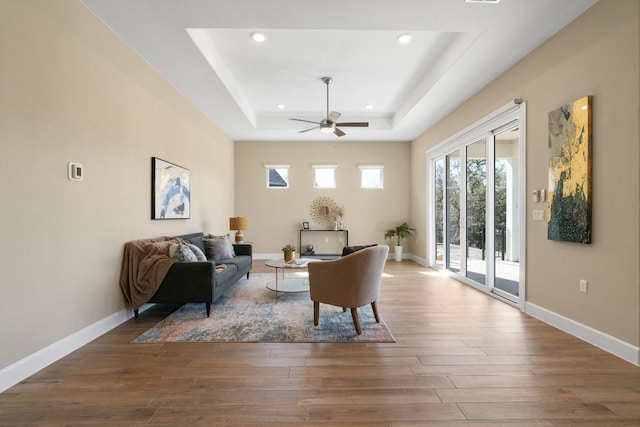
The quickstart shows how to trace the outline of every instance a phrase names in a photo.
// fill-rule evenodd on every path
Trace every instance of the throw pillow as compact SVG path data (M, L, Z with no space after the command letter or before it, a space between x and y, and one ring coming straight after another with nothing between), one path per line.
M202 251L197 245L189 243L187 243L188 248L192 251L196 258L199 262L207 261L207 259L205 255Z
M206 251L207 258L215 261L232 258L235 256L233 249L227 234L227 236L210 236L210 238L204 238L203 240Z
M169 251L169 256L174 259L181 262L193 262L197 261L197 257L193 252L187 245L183 244L172 244Z
M217 236L210 234L209 236L212 238L218 238L222 239L223 238L225 239L227 243L228 251L229 258L232 258L236 256L233 245L234 241L231 238L230 234L226 234L221 236Z
M354 246L350 246L344 247L342 252L342 256L348 255L350 254L369 247L377 246L377 244L372 244L370 245Z

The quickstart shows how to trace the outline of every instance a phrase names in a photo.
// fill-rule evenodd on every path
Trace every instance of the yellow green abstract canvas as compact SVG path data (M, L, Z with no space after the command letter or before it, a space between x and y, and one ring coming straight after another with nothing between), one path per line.
M549 113L549 164L548 187L548 239L581 243L591 243L591 235L591 96L587 96L563 106Z

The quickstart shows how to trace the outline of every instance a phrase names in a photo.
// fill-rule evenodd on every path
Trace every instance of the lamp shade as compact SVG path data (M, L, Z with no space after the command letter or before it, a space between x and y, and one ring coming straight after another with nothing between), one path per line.
M247 230L249 227L248 219L247 217L243 217L237 216L239 217L235 217L229 218L229 229L234 230Z

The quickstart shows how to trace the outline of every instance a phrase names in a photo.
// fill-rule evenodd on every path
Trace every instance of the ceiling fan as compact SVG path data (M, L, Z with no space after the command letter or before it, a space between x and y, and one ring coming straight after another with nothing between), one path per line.
M341 113L333 111L329 112L329 85L333 82L333 78L329 77L322 77L322 80L325 84L327 88L327 104L326 111L327 113L326 118L319 122L301 119L293 118L289 120L315 124L316 126L297 132L302 133L317 129L324 133L333 133L339 137L346 135L338 126L343 127L369 127L369 122L344 122L338 123L337 121L341 114Z

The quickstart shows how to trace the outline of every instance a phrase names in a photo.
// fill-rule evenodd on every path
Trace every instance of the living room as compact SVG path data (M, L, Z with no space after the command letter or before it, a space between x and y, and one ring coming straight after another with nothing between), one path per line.
M637 1L602 0L412 142L269 143L237 142L230 139L78 1L29 1L0 3L1 43L0 96L3 119L2 194L8 205L2 212L3 236L7 237L0 256L2 273L0 390L10 386L42 367L130 318L118 284L124 242L134 239L199 231L227 233L229 216L242 215L250 218L250 229L244 232L258 254L276 254L284 243L296 243L297 232L314 198L325 194L312 192L311 163L338 163L338 189L330 194L345 210L344 222L353 243L383 243L384 230L407 219L417 228L417 238L407 242L407 251L419 262L427 260L427 150L517 97L527 101L527 191L547 186L548 112L583 95L593 96L593 240L591 245L550 242L543 222L533 222L528 208L526 254L526 304L522 311L534 307L547 317L543 320L569 330L637 365L640 345L640 227L639 126L640 10ZM191 170L193 201L190 220L153 222L149 216L150 158L157 155ZM384 163L385 190L353 194L358 182L358 163ZM264 163L291 163L292 192L264 189ZM75 183L67 179L67 165L71 160L84 164L84 181ZM580 278L589 279L589 294L580 294L577 286Z

